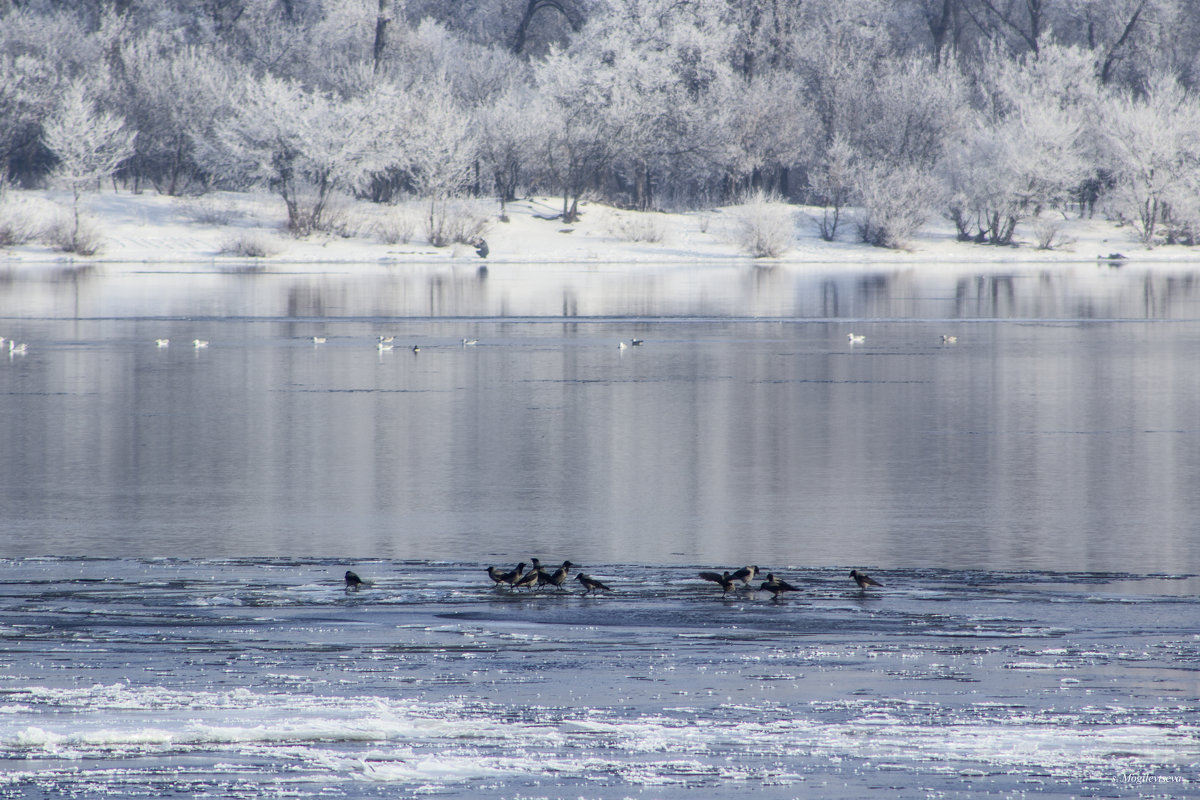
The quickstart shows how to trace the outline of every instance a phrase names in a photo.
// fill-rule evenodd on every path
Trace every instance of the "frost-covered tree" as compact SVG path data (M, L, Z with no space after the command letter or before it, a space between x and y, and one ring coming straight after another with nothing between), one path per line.
M440 246L451 243L446 234L450 201L462 193L472 180L472 170L477 162L476 138L468 110L454 100L448 82L445 78L418 89L412 99L410 117L406 122L404 138L404 158L414 190L427 205L427 232L431 243Z
M860 84L842 82L837 93L845 107L831 108L832 140L827 148L841 142L847 151L822 158L841 169L847 164L854 165L849 173L860 207L859 232L863 240L878 246L901 247L927 218L938 200L937 170L951 145L960 137L963 126L963 90L957 72L948 66L936 70L926 58L911 57L903 59L881 59L870 65Z
M533 113L539 117L543 132L539 146L539 169L542 179L555 186L563 198L563 222L574 222L577 216L578 201L590 178L595 178L609 161L616 138L604 126L605 111L611 99L610 87L596 71L583 69L582 62L562 53L552 53L539 66L537 71L538 107Z
M83 193L113 176L121 165L133 155L137 131L127 130L123 118L97 108L86 85L81 81L75 81L66 91L58 107L44 125L43 142L57 160L51 177L70 191L72 196L73 224L71 243L78 242L80 229L80 200Z
M52 69L41 60L27 56L15 57L0 54L0 181L5 181L13 174L29 173L32 166L31 150L40 143L40 123L49 112L54 94L50 89L59 83Z
M818 149L812 143L819 140L819 122L804 99L802 85L794 74L780 70L764 70L751 79L733 78L717 116L723 124L725 145L724 159L733 195L745 188L762 188L786 198L790 191L789 178L792 166L810 161Z
M126 116L139 130L136 154L129 164L136 177L148 180L160 191L175 196L194 189L206 181L195 157L195 142L210 136L214 120L228 116L228 104L234 82L229 70L209 52L196 47L177 47L159 35L151 33L123 46L120 51L121 74L124 86L120 98Z
M34 184L46 176L53 162L42 141L42 123L54 110L74 76L106 72L95 37L89 34L73 16L50 6L42 14L23 5L0 16L0 178L12 178L28 185Z
M843 209L850 201L854 184L854 151L844 137L838 136L810 170L810 185L816 201L822 205L823 211L819 227L820 237L827 241L835 240L840 223Z
M381 86L365 97L344 98L305 89L296 83L266 76L243 83L232 115L219 124L214 142L202 142L201 155L207 168L240 176L243 181L265 184L278 193L286 205L289 230L300 236L323 228L329 201L340 191L349 191L363 186L373 173L387 168L397 155L395 119L387 112L393 107L388 88Z
M1014 62L993 50L979 87L982 102L969 130L946 160L944 173L949 187L949 211L961 238L1001 245L1011 244L1018 223L1048 210L1064 213L1083 182L1096 172L1087 155L1098 90L1090 54L1077 48L1044 46L1037 57L1027 54Z
M476 111L474 118L477 134L477 152L484 169L490 177L500 205L502 216L506 204L515 199L518 189L531 173L531 162L535 157L538 140L542 132L534 114L534 98L531 90L525 87L517 87L497 97Z
M605 101L599 112L599 122L610 142L609 188L619 202L645 210L655 205L657 186L695 174L704 162L712 163L724 158L716 111L731 94L729 88L733 74L727 62L730 32L720 18L721 4L712 0L681 4L658 0L615 0L614 13L594 18L573 52L577 63L591 74Z
M1186 92L1172 76L1159 74L1141 96L1122 91L1106 102L1103 144L1102 148L1115 186L1108 202L1115 215L1133 225L1144 245L1152 246L1160 235L1167 241L1195 241L1200 232L1200 100Z

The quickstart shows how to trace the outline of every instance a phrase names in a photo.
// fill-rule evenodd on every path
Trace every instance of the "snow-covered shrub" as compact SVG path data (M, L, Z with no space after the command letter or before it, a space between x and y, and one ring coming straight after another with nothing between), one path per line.
M791 207L774 197L760 191L748 195L739 205L733 207L734 231L735 242L746 252L757 258L771 258L778 257L791 248L794 242L795 216Z
M442 247L457 243L471 244L484 236L490 225L488 215L482 211L478 203L460 200L444 200L437 202L431 202L428 216L425 221L426 225L425 233L428 242L435 247Z
M60 211L47 222L41 233L42 239L50 246L59 251L84 256L96 255L102 250L103 239L92 221L74 212Z
M274 243L264 234L254 231L247 231L234 234L223 241L218 248L218 255L246 258L263 258L273 256L278 250Z
M611 234L625 241L630 242L661 243L666 236L666 224L660 215L650 212L626 212L611 214L608 223L608 229Z
M856 188L861 201L860 215L857 226L861 241L876 246L896 249L904 247L913 234L924 224L933 205L937 189L934 179L914 166L900 166L868 165L856 169Z
M397 206L389 210L382 219L377 221L374 227L376 237L385 244L392 245L409 243L414 237L422 216L422 211L409 206Z
M1042 250L1053 250L1071 246L1075 243L1073 239L1065 235L1062 230L1064 219L1060 216L1056 218L1052 217L1040 216L1033 221L1032 225L1037 249Z
M22 203L6 192L4 187L0 184L0 248L17 246L28 243L36 238L38 233L38 226L35 221L34 212L29 208L27 203Z

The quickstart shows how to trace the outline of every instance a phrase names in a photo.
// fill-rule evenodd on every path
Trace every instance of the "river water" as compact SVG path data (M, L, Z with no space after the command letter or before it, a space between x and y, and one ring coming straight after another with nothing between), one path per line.
M1200 272L1089 265L1004 271L597 267L342 267L279 272L12 270L0 286L0 335L28 343L27 353L0 353L0 796L574 797L811 796L1179 796L1200 794L1200 577ZM483 570L537 558L554 565L567 558L614 589L610 594L495 589ZM779 601L747 587L723 595L696 573L757 564L798 586ZM886 586L861 592L846 573L866 568ZM341 575L349 567L372 584L347 593Z

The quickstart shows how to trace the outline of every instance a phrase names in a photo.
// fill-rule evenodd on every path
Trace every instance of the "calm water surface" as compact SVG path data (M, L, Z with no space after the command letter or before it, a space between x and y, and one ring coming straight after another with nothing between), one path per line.
M366 265L305 274L12 270L0 279L0 335L28 342L26 355L0 353L0 797L574 798L817 797L1200 797L1200 491L1200 272L1082 266L1005 272L766 270L745 268L429 267L402 271ZM530 559L573 562L614 589L603 595L494 589L483 568ZM750 587L723 594L696 573L753 563L798 586L779 603ZM860 592L846 573L866 567L886 586ZM355 593L342 587L348 566L371 583Z
M855 564L1022 569L1200 572L1200 368L1200 284L1195 273L1143 274L1088 265L1057 272L926 277L918 270L881 274L715 268L614 271L495 266L484 276L469 267L355 274L16 274L0 295L0 334L29 342L29 353L0 360L2 554L370 557L473 560L532 551L567 552L591 562ZM379 351L378 336L395 336L394 350ZM620 350L634 336L646 344Z

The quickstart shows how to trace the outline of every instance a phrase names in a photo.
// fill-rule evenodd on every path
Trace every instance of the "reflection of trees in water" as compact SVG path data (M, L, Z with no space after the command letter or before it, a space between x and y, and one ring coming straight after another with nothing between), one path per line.
M830 280L826 280L821 283L821 311L820 316L828 318L835 318L839 316L839 304L838 285L836 281Z
M472 272L462 274L434 274L418 276L393 276L359 281L349 280L317 280L299 279L287 285L283 293L287 316L297 317L324 317L341 313L383 316L419 313L432 316L481 314L485 292L487 272Z
M1157 271L1098 280L1071 267L1057 267L1051 270L1023 273L970 274L944 278L952 288L952 299L941 289L942 279L935 275L922 276L919 270L876 273L851 277L827 277L797 296L799 306L808 306L812 314L827 318L840 318L844 316L913 318L1146 319L1192 318L1200 315L1195 305L1200 301L1200 272L1172 273Z
M288 288L286 305L288 317L326 317L326 307L323 287L306 284L294 284Z
M1172 306L1193 301L1200 281L1195 273L1180 275L1160 275L1150 272L1145 275L1143 283L1143 305L1146 318L1172 318ZM1195 312L1191 312L1185 316L1196 316Z
M1094 282L1088 277L1080 278L1070 274L1046 271L1033 275L979 275L960 278L955 285L954 314L961 317L1103 319L1137 318L1154 319L1193 317L1200 292L1200 273L1168 274L1147 272L1139 279Z
M955 296L955 317L1003 317L1012 316L1017 307L1015 282L1012 275L979 275L959 280L956 285Z
M148 313L175 315L286 315L297 319L351 316L698 316L788 316L831 319L1189 319L1200 318L1200 267L1108 268L1102 264L1055 265L1028 271L951 273L936 266L861 272L833 268L827 273L781 269L684 271L604 272L552 271L493 283L487 269L405 269L367 275L306 275L259 272L182 277L155 284ZM103 274L91 268L0 270L0 310L31 315L113 316L123 313L132 300L144 306L145 283L139 278L118 274L109 284Z

